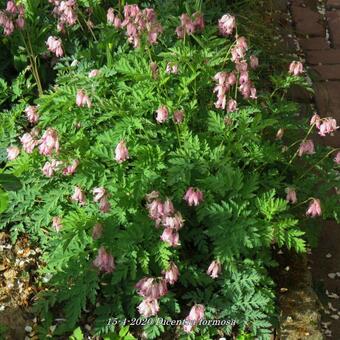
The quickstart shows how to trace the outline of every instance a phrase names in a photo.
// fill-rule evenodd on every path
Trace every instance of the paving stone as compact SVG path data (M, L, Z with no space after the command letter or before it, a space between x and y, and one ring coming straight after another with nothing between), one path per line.
M340 80L340 66L338 65L316 65L318 66L313 66L311 69L311 76L317 80L321 81L324 80Z
M300 47L304 50L316 50L329 49L329 45L326 39L322 37L316 37L312 38L302 38L298 39Z
M340 0L328 0L326 5L327 9L336 8L336 9L340 9Z
M323 25L323 20L321 14L309 8L296 6L291 7L292 11L293 19L295 23L297 33L302 35L317 36L322 37L320 36L325 36L325 29Z
M329 64L339 64L339 69L340 67L340 49L330 49L326 50L321 50L307 51L306 54L306 58L308 63L313 65L322 64L322 65Z
M327 11L326 15L327 17L329 29L330 38L333 46L336 47L340 47L340 11Z

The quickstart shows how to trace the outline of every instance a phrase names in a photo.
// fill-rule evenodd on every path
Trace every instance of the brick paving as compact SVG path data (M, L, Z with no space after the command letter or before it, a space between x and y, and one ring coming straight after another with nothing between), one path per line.
M324 117L331 116L340 121L340 0L326 0L322 1L310 0L290 0L290 7L294 29L299 44L304 53L315 92L314 100L319 114ZM318 294L323 306L322 320L324 324L324 335L331 339L340 339L340 226L332 221L326 221L322 227L319 244L317 248L313 250L310 258L312 266L311 270L315 289ZM335 136L321 139L323 144L335 147L340 147L340 133L338 132Z

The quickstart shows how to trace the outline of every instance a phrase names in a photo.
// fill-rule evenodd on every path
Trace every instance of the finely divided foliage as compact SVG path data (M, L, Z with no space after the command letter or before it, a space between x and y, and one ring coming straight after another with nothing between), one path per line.
M257 70L262 67L256 54L233 15L219 13L220 20L204 21L204 13L197 8L174 18L168 12L157 16L154 9L127 5L108 9L106 22L88 23L91 34L97 35L97 44L75 48L74 58L66 57L57 61L55 85L35 100L14 105L11 114L3 112L4 124L17 126L6 145L8 156L7 171L21 178L24 188L9 194L11 204L1 216L2 227L9 227L14 238L21 232L29 233L44 249L44 266L40 271L47 289L38 296L36 310L43 319L41 334L45 337L55 316L65 320L57 326L55 336L73 330L85 309L91 309L96 317L94 332L100 334L119 330L120 325L109 325L108 320L113 317L122 320L139 317L185 319L187 323L176 328L148 322L134 330L137 338L143 333L150 339L169 331L179 338L196 333L208 339L245 331L259 338L269 338L274 323L275 305L272 280L267 271L273 264L270 248L286 246L302 253L305 249L303 222L307 215L337 218L337 197L323 203L322 196L337 184L331 175L315 189L318 173L335 172L334 166L340 162L338 153L334 161L327 158L333 151L323 151L308 137L315 126L321 136L337 131L336 121L314 117L308 135L297 144L287 145L289 140L296 140L305 123L291 124L297 106L283 100L286 89L292 84L303 84L303 65L294 61L285 75L272 77L274 91L272 97L263 88L257 89ZM59 29L46 39L48 49L57 59L67 54L65 32L75 25L81 12L80 6L89 6L83 1L50 1ZM203 327L202 319L235 320L236 326L232 323L216 327ZM13 34L3 16L11 17L6 10L1 18L6 34ZM297 154L304 161L303 174L295 163ZM21 16L23 9L19 8L13 14ZM23 124L18 112L28 120ZM96 11L104 10L97 4Z

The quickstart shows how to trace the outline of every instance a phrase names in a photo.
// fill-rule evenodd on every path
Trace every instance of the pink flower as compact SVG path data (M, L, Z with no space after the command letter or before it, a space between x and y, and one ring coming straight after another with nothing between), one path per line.
M230 35L236 27L236 21L235 17L229 14L224 14L220 20L219 18L218 25L220 34L224 36Z
M235 100L231 99L227 102L227 112L230 113L228 112L233 112L237 110L237 102Z
M236 39L236 43L235 45L231 50L231 55L232 55L231 59L237 64L241 59L245 58L246 52L248 48L246 40L244 37L240 37Z
M156 199L151 202L152 203L147 204L147 207L149 211L149 217L152 219L157 221L157 220L161 219L164 214L164 208L163 204L160 200Z
M76 186L75 189L75 191L71 198L73 201L77 202L81 205L84 205L86 201L86 198L84 193L81 189L80 187Z
M249 81L249 75L247 71L243 71L240 73L239 82L241 84L248 83Z
M70 175L74 174L79 164L79 160L73 160L72 164L70 165L65 168L64 167L63 174L66 175Z
M89 78L92 78L98 76L99 72L99 71L98 69L94 69L90 71L88 75Z
M165 279L168 283L172 285L177 281L179 276L179 272L178 267L174 264L176 263L171 262L169 268L168 267L167 271L163 272Z
M319 134L320 136L324 136L327 134L329 134L337 130L338 128L336 121L336 120L330 117L329 118L325 118L321 120L321 124L319 126Z
M115 152L115 159L118 163L122 163L128 159L129 157L128 149L127 148L124 140L121 140L116 147Z
M94 188L93 191L94 198L94 202L99 202L102 198L106 196L106 192L105 188L101 187L96 187L98 188Z
M285 129L281 128L277 131L276 135L276 139L278 140L281 140L283 138L284 132L284 130Z
M92 238L95 240L99 239L102 235L103 229L101 224L100 223L96 223L93 229L92 234Z
M303 64L301 62L297 61L292 61L289 67L289 73L295 76L299 76L300 75L304 72L303 68Z
M195 327L204 317L204 315L205 309L203 305L194 305L191 310L189 314L185 319L185 323L183 327L183 328L186 333L190 333Z
M197 304L192 307L188 316L189 319L197 324L198 323L202 320L203 320L204 316L205 308L203 305L199 304Z
M53 176L55 171L59 169L59 168L62 163L63 162L59 161L53 159L51 162L46 162L42 169L43 174L47 177L51 177Z
M259 61L257 57L255 55L251 55L250 58L250 66L252 69L256 69L259 65Z
M113 8L109 8L107 12L107 22L110 24L114 24L115 17L114 10Z
M178 65L176 64L168 63L166 67L166 73L169 74L178 74Z
M163 106L162 106L155 112L157 113L156 120L159 123L164 123L168 118L168 111L167 107Z
M170 228L165 228L160 238L161 238L161 240L167 243L171 246L175 247L180 245L179 239L179 235L176 229Z
M13 14L16 14L17 10L17 8L14 1L9 0L8 2L7 0L6 11Z
M38 122L39 116L37 112L37 107L35 106L29 106L27 107L26 107L25 111L27 118L30 123L34 124Z
M314 146L314 144L312 140L307 140L303 142L302 142L299 148L298 153L298 154L300 157L305 154L309 154L310 155L315 153Z
M163 207L163 211L164 215L168 216L173 214L174 212L174 207L172 201L169 199L168 199L164 202Z
M315 124L317 128L319 128L321 123L321 119L319 115L315 113L314 114L311 119L310 121L310 125L314 125Z
M106 196L102 198L99 203L99 208L101 212L105 213L109 212L109 211L111 207L111 205L109 201L108 200L107 196Z
M306 210L306 215L312 217L321 216L322 212L321 206L320 204L320 200L318 199L313 198L309 206L307 212Z
M18 16L18 17L15 22L16 22L16 26L20 29L23 29L25 25L25 20L23 16Z
M174 119L175 124L179 124L183 122L184 116L184 111L178 110L174 112L173 117L173 121Z
M221 271L221 265L219 261L212 261L208 268L207 273L210 276L215 279L216 278L218 277Z
M237 71L242 72L246 72L248 69L248 65L246 61L244 60L236 60L235 63L235 67Z
M236 76L232 71L230 74L229 72L227 79L227 83L231 86L236 84L237 80Z
M168 228L172 228L178 231L178 230L182 228L184 223L184 220L180 212L178 212L172 216L166 216L162 218L162 223L164 227Z
M7 148L7 156L8 160L13 160L17 158L20 152L20 149L16 146L11 146Z
M64 52L62 48L62 44L61 40L53 36L50 36L47 40L46 45L47 43L48 50L55 54L57 58L58 57L62 57L64 53Z
M257 99L257 91L255 87L251 87L250 90L250 98L253 99Z
M20 136L20 140L22 144L24 151L28 153L32 153L34 148L38 143L38 141L34 140L31 134L29 133L25 133L21 138Z
M91 100L89 98L83 90L79 90L77 91L76 100L76 105L80 107L82 107L87 106L89 109L92 105Z
M62 221L61 217L56 216L54 217L53 217L52 221L52 225L56 231L57 232L59 232L62 228Z
M192 188L194 187L189 187L184 197L184 200L186 200L189 206L198 206L203 200L203 193L198 189Z
M290 187L286 188L285 190L287 194L286 199L286 201L291 203L294 204L297 202L297 198L295 189Z
M147 318L153 316L157 315L157 314L159 311L159 305L157 300L155 299L146 299L142 301L137 308L139 313L143 316Z
M115 267L114 259L112 255L107 252L103 246L99 249L96 259L93 262L94 265L102 271L108 273L110 273L114 271Z
M205 27L204 19L202 13L199 12L195 12L193 15L194 20L193 23L194 26L196 31L203 31Z
M145 298L156 299L158 299L168 293L167 284L166 280L164 279L146 278L142 278L136 285L137 293Z
M59 151L59 141L58 137L57 132L56 130L52 128L48 128L44 133L42 137L39 141L40 145L39 146L39 153L43 155L51 155L54 150L58 155Z
M335 157L334 160L336 164L340 164L340 151L338 152L337 153Z

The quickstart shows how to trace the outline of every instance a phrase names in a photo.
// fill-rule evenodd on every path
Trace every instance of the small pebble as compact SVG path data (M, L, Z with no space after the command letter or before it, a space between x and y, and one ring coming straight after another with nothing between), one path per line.
M337 273L329 273L328 276L330 279L335 279L337 275L335 274Z
M32 327L30 326L25 326L25 331L28 333L32 332Z
M287 271L291 270L290 269L290 267L288 266L284 269Z
M325 257L327 258L331 258L332 256L332 254L328 253L327 253Z

